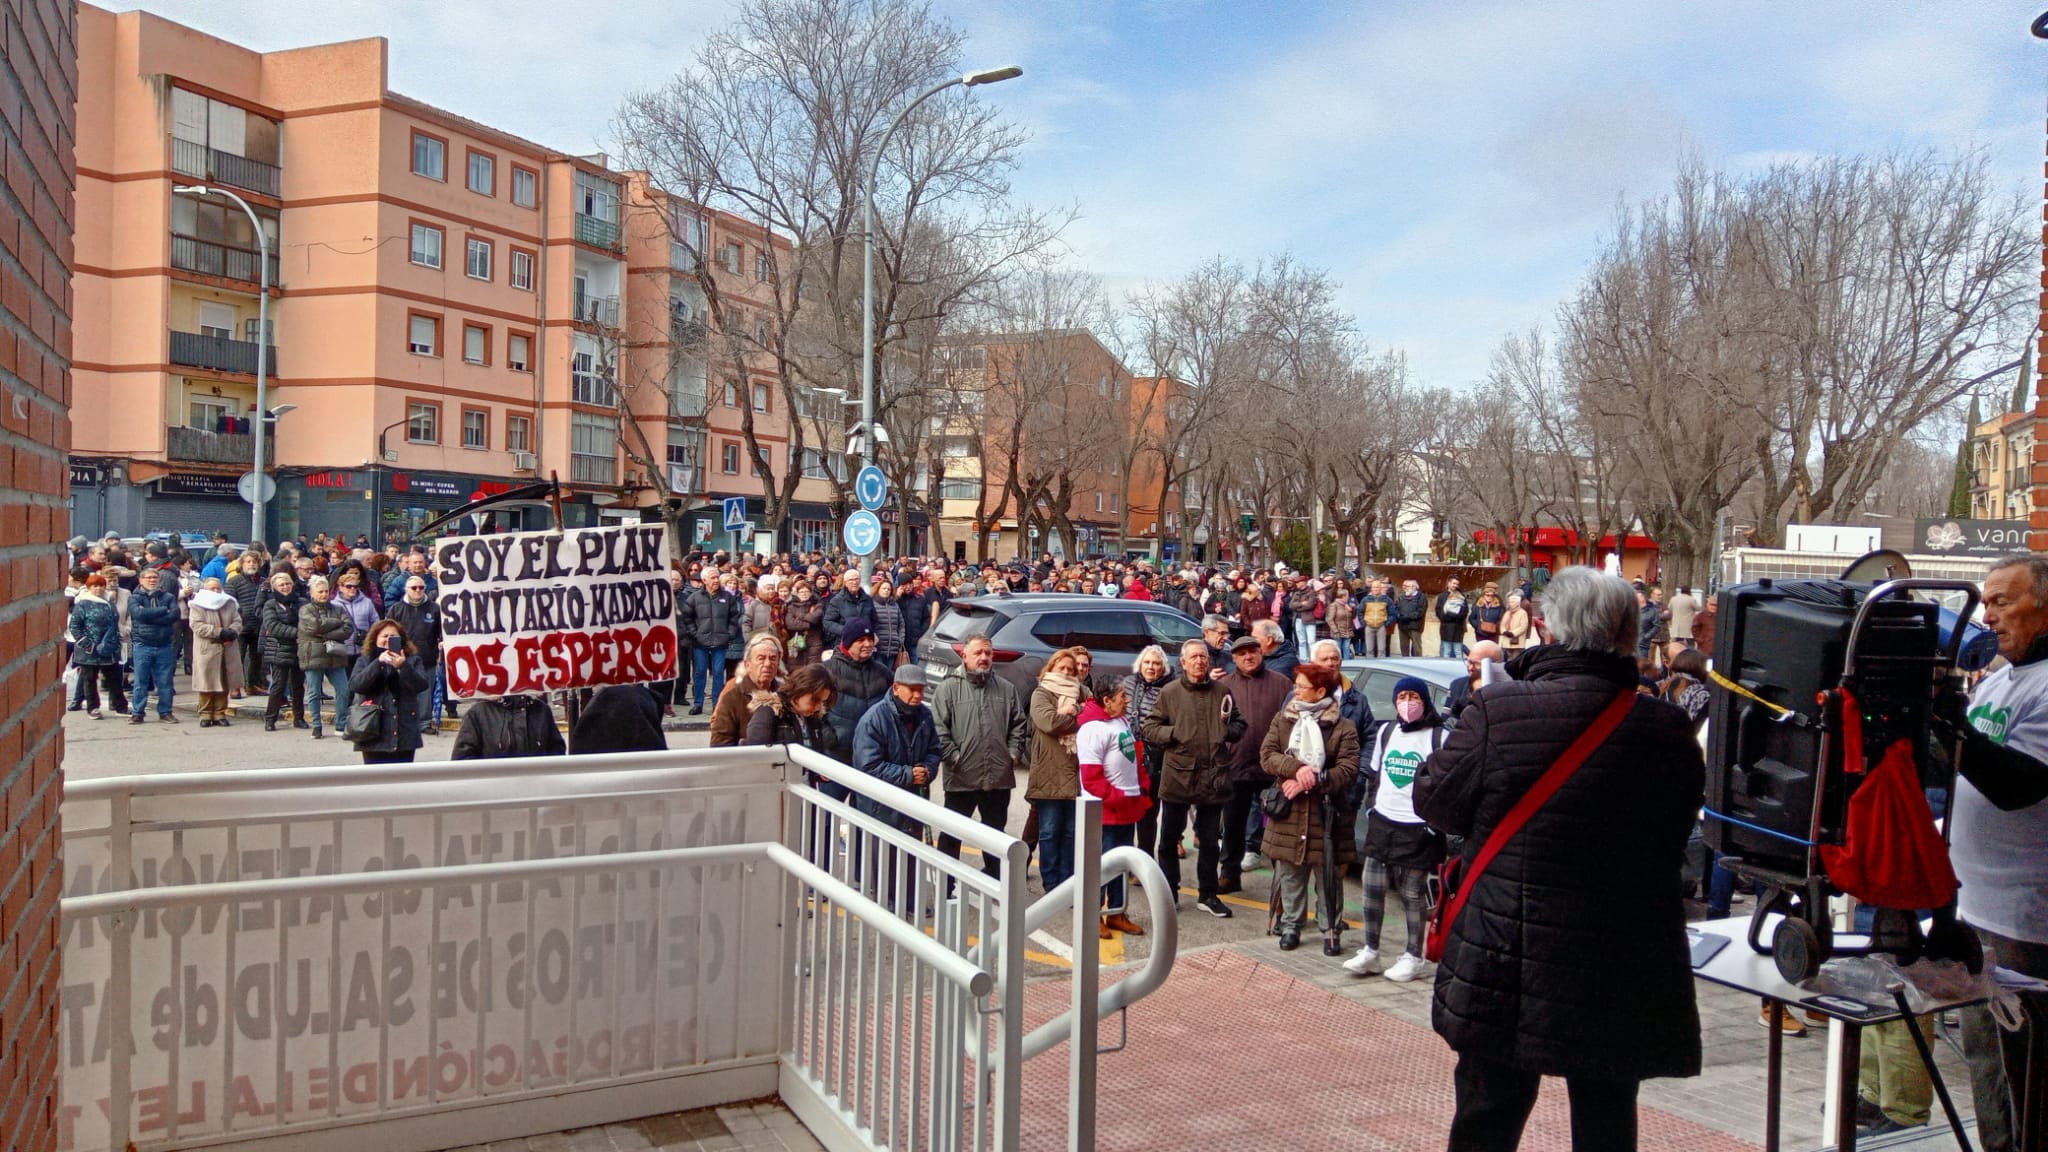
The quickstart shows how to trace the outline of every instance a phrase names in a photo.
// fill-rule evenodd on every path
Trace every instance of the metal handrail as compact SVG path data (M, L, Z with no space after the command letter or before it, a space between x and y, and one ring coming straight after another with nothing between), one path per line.
M1131 975L1097 993L1097 1015L1113 1013L1145 997L1163 985L1177 959L1176 908L1174 894L1157 862L1135 847L1119 847L1102 854L1102 882L1118 874L1135 876L1141 884L1152 919L1151 951L1144 965ZM1077 873L1044 895L1025 912L1023 931L1028 934L1046 926L1059 913L1072 905L1081 878ZM1023 1040L1023 1059L1030 1059L1072 1038L1075 1013L1070 1009L1034 1028ZM1076 941L1077 948L1091 942Z
M786 749L789 761L853 792L891 807L947 836L1000 858L1007 855L1009 845L1017 842L1015 838L909 791L884 782L807 748L790 744Z

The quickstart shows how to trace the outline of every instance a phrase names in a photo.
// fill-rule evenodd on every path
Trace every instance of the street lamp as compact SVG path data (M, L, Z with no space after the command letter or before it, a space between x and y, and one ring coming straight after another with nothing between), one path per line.
M269 283L267 234L252 207L239 195L227 189L200 185L196 186L174 186L173 193L187 193L201 196L211 194L223 196L237 204L249 218L259 246L259 305L258 348L256 356L256 406L260 418L269 412L267 397L267 363L270 340L267 313ZM255 420L253 469L258 478L254 485L250 541L265 538L265 506L263 480L267 473L265 465L266 428L268 417Z
M932 86L907 104L898 112L880 137L861 188L863 211L863 343L861 383L862 435L860 459L863 466L869 462L881 439L874 427L874 355L875 335L873 267L875 220L873 194L881 160L891 137L909 114L926 100L956 85L970 88L1012 79L1022 75L1021 67L1012 65L973 72ZM867 584L873 574L873 556L872 552L860 558L860 570L863 586ZM900 526L907 533L908 524Z

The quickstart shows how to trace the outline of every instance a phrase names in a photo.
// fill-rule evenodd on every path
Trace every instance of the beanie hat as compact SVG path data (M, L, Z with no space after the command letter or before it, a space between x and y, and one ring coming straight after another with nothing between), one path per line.
M1402 676L1394 686L1393 693L1396 698L1403 692L1414 692L1427 704L1430 700L1430 694L1427 683L1420 678L1413 676Z
M857 618L844 624L840 644L841 648L849 648L859 640L873 638L875 634L872 626L866 618Z

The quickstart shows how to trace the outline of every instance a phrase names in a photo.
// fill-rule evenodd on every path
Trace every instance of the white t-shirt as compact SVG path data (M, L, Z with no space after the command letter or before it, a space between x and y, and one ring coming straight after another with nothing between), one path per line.
M1085 764L1100 763L1111 786L1127 796L1137 796L1141 792L1139 774L1135 759L1136 743L1126 720L1121 717L1111 720L1095 720L1081 726L1076 735L1077 763Z
M1421 766L1433 752L1441 729L1431 726L1418 728L1411 732L1401 730L1399 724L1393 724L1387 731L1377 765L1379 776L1372 807L1383 818L1400 823L1413 824L1422 822L1413 807L1413 784Z
M1957 777L1952 812L1951 861L1960 880L1959 913L1971 923L2018 940L2048 944L2048 799L2009 813L1996 808L1967 780ZM2005 666L1987 676L1970 696L1970 723L1995 742L2048 762L2048 660L2021 666Z

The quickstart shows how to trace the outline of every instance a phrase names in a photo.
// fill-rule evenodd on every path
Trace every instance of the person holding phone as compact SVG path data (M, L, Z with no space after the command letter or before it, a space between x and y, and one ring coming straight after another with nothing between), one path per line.
M381 714L373 734L367 739L355 741L365 763L410 763L423 743L419 729L419 699L432 686L401 623L387 619L376 622L365 635L363 648L349 677L349 691L366 706L374 704Z

